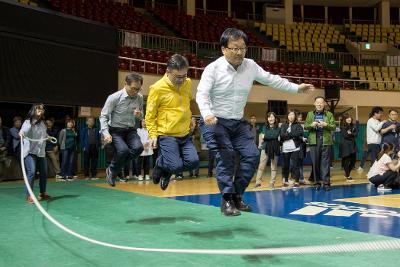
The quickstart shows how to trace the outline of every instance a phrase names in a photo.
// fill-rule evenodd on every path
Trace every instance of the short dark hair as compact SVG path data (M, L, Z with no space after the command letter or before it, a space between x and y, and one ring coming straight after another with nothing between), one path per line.
M326 102L326 99L322 96L316 96L314 100L315 102L317 99L321 99L325 101L323 102Z
M249 117L251 118L252 117L257 117L255 116L257 115L253 114Z
M220 43L221 47L227 47L230 40L231 41L235 41L241 39L243 39L246 45L248 45L248 38L246 34L241 30L234 28L227 28L222 34L220 38Z
M15 116L13 119L13 121L14 123L19 120L20 121L22 121L22 117L20 116Z
M374 115L378 113L383 112L383 108L379 106L374 106L376 107L373 107L370 114L369 115L370 118L374 116Z
M134 81L140 82L141 86L143 83L143 77L140 75L136 73L131 73L126 76L125 81L128 85L132 85L130 84Z
M185 69L189 67L189 63L187 59L183 56L179 54L174 54L168 59L167 64L167 69L170 70L180 70Z

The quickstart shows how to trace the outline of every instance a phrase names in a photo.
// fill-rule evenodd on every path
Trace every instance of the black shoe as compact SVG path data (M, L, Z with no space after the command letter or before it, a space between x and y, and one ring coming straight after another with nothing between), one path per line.
M324 190L326 191L330 191L331 189L331 188L330 184L325 184L323 187Z
M221 204L221 213L226 216L236 216L241 215L240 211L236 208L234 203L233 200L226 201L223 197L222 199Z
M244 203L242 197L240 195L234 194L233 197L233 201L235 205L236 208L241 211L250 212L252 211L252 209L249 205Z
M162 176L163 171L162 170L159 166L155 165L154 169L153 167L152 177L153 183L156 184L160 183L160 180Z
M109 166L106 170L106 180L109 185L113 187L115 186L115 180L112 176L111 169L110 171Z
M162 190L166 190L169 184L171 175L164 175L166 174L162 175L160 182L160 186Z
M213 177L213 174L212 173L208 173L207 177L209 178Z
M319 183L315 183L314 185L316 189L316 190L320 190L321 188L321 184Z

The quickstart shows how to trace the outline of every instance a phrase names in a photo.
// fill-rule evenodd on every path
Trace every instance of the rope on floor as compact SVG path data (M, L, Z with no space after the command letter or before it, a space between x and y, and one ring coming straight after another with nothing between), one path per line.
M43 207L34 195L27 178L24 164L21 163L24 181L30 196L38 210L51 222L60 229L76 237L81 240L97 245L115 249L132 251L153 252L173 253L192 254L206 254L229 255L279 255L302 254L318 254L341 253L368 251L389 250L400 249L400 240L390 240L374 241L342 244L315 246L287 247L271 248L245 249L179 249L157 248L149 248L124 246L96 240L92 238L82 235L70 229L62 224L50 215ZM24 137L32 142L42 142L48 139L32 139ZM21 162L24 162L23 153L21 148ZM21 136L21 142L23 142L23 138Z

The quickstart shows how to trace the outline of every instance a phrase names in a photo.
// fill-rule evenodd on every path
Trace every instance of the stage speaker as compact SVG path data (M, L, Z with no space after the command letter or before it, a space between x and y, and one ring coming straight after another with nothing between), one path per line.
M331 85L326 85L325 88L325 97L326 101L335 100L340 100L340 88L338 84L333 84Z
M282 115L286 115L287 113L287 101L277 100L269 100L268 103L268 112L273 112L277 115L281 116Z

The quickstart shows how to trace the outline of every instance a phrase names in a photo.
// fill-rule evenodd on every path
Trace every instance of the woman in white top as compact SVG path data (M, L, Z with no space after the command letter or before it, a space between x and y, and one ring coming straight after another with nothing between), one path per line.
M391 191L391 187L398 186L399 182L399 178L398 178L400 166L400 160L392 160L391 156L394 152L394 145L390 143L384 143L381 150L378 155L376 160L373 164L368 173L367 176L370 182L376 186L381 191ZM400 157L400 152L398 152L396 156Z
M282 173L284 181L282 186L286 187L289 186L288 179L289 176L290 162L292 162L292 176L295 180L294 187L299 187L299 181L300 175L299 171L300 159L300 147L303 141L303 137L304 131L302 127L297 120L297 116L295 110L289 110L286 123L282 123L280 134L280 139L282 143L282 151L284 158L283 168Z
M149 144L150 140L148 130L147 131L145 120L142 120L141 123L142 128L137 128L137 133L139 136L143 145L144 150L141 154L138 159L138 172L139 174L138 179L139 181L143 181L143 176L141 175L142 169L143 167L145 179L146 181L150 180L149 173L151 156L153 155L153 150L151 146Z
M23 140L22 147L22 151L24 158L24 162L26 173L31 189L33 189L37 163L39 167L39 182L40 192L38 198L40 200L46 200L51 197L46 193L47 177L47 165L45 148L46 146L47 128L44 122L44 114L45 110L43 104L34 104L31 108L20 130L19 134L22 138L27 137L31 139L39 139L42 141L28 141L27 139ZM33 201L26 189L26 198L27 202L32 204Z

